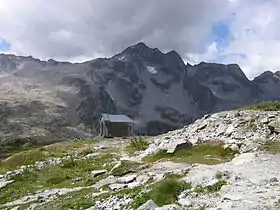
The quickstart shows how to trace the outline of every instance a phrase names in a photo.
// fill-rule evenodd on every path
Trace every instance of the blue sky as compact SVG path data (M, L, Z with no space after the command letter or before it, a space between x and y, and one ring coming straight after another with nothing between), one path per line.
M10 44L3 39L0 38L0 51L4 52L10 50Z
M246 59L246 55L244 53L238 52L230 52L232 53L226 52L226 51L228 47L234 40L234 38L230 30L229 26L231 22L228 18L227 20L223 20L215 22L212 25L212 35L211 42L217 43L216 44L217 50L218 52L215 57L215 58L206 59L206 61L211 62L223 63L224 61L228 60L229 57L233 57L242 59Z
M212 26L212 31L214 39L215 42L218 43L218 46L223 47L224 47L228 46L232 38L230 30L228 26L228 21L217 21L219 22L215 22Z

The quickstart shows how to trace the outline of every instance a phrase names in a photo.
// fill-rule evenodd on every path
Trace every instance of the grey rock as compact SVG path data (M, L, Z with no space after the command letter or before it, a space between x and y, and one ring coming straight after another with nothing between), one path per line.
M187 206L188 207L192 205L192 204L191 200L182 198L178 200L178 203L183 206Z
M137 178L137 174L130 174L132 175L127 175L123 177L118 178L118 182L126 184L132 182Z
M150 200L148 201L137 209L138 210L155 210L158 206L153 202L155 201Z
M239 146L236 144L232 144L229 148L234 151L239 151Z
M170 204L172 205L163 205L165 206L155 208L155 210L183 210L181 207L175 204Z
M72 192L79 191L86 188L87 187L78 187L74 188L66 188L56 189L46 190L37 194L25 196L19 199L4 204L0 207L8 207L12 206L21 205L30 202L35 201L33 202L41 201L39 200L46 202L57 196L67 194Z
M198 185L206 186L217 183L216 174L219 173L223 175L222 179L226 181L226 183L217 193L211 194L202 194L191 192L187 193L183 196L179 196L179 200L184 199L189 199L192 203L191 208L196 209L205 204L209 209L255 209L263 209L263 205L273 209L277 209L276 203L280 197L280 187L278 181L280 177L280 173L278 169L278 164L280 164L280 156L261 152L257 153L240 154L238 157L227 163L210 166L204 165L198 165L195 167L191 168L187 176L183 180L191 183L194 187Z
M2 180L0 178L0 189L1 189L14 182L14 180L8 180L10 181Z
M107 170L94 170L96 171L92 171L91 174L93 177L96 177L107 173Z
M206 183L201 186L205 187L209 187L213 186L219 182L219 180L215 178Z
M119 190L127 187L127 185L125 184L110 184L109 187L111 190Z
M272 178L268 181L273 182L279 182L277 178L275 177Z
M84 157L87 159L94 157L97 157L101 154L99 153L92 153L88 154Z
M269 117L266 117L261 120L259 121L264 124L268 124L270 121Z
M144 184L149 181L150 177L151 176L143 175L139 175L138 177L137 175L136 182L138 182L142 184Z
M96 189L99 189L106 185L109 185L115 183L117 180L118 179L113 176L109 176L106 178L101 180L96 183L95 183L93 187Z
M127 188L131 189L137 187L141 185L141 183L137 182L132 182L128 184L127 183Z
M229 111L212 114L207 118L198 119L193 123L181 129L172 131L160 136L154 137L148 149L141 154L144 156L154 154L160 151L165 151L174 152L177 147L188 142L194 145L215 139L215 141L219 141L225 144L225 146L242 153L256 151L265 143L277 139L278 132L277 127L280 132L280 124L276 118L271 118L269 124L262 123L261 120L268 117L268 115L278 115L278 112L273 112L246 110L241 111ZM203 129L199 129L203 125L208 125Z

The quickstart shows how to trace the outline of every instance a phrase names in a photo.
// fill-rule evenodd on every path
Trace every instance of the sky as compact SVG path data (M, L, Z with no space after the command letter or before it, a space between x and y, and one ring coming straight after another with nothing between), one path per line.
M238 63L245 73L250 79L267 70L274 71L280 70L280 29L279 25L280 17L278 10L280 4L280 0L149 0L65 0L0 0L0 52L31 56L45 60L50 59L73 61L84 61L99 57L109 57L140 41L145 42L148 46L159 49L165 52L175 49L182 56L185 62L196 64L202 61L228 64L233 63Z

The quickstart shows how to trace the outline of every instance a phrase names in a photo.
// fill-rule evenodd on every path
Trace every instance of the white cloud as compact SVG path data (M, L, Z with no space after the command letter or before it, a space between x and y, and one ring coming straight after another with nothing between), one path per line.
M280 48L280 30L278 26L280 21L280 15L278 11L280 0L178 0L174 1L166 0L144 0L140 1L134 0L120 0L116 1L106 0L46 0L0 0L0 38L12 44L9 52L37 57L45 59L52 58L56 59L80 61L100 56L110 56L139 41L143 41L152 47L157 47L163 50L176 50L182 55L186 61L196 62L217 60L226 63L238 63L250 78L266 70L280 70L280 59L278 59ZM221 46L212 40L211 29L213 22L226 19L230 19L229 23L232 39L228 46Z
M229 26L233 39L231 43L222 50L224 51L215 54L223 63L238 63L242 68L246 74L251 79L266 70L270 70L275 71L280 69L280 61L279 57L280 47L280 28L278 27L280 20L280 14L278 10L280 7L280 1L276 0L243 0L237 2L236 7L234 10L235 13ZM209 52L199 58L203 58L214 54ZM245 56L236 56L239 54L243 54Z
M47 1L43 0L26 0L22 1L14 0L0 0L0 24L1 32L0 37L4 38L11 43L11 51L17 54L30 54L36 57L44 58L67 59L76 60L83 57L87 58L99 55L109 56L123 49L129 45L142 41L153 47L157 47L164 50L170 50L174 49L183 54L191 52L196 53L201 53L205 51L211 32L211 26L213 22L222 18L227 14L230 7L229 1L221 0L213 0L209 1L201 0L176 0L176 2L168 0L144 0L140 1L134 0L120 0L116 1L106 0L51 0Z

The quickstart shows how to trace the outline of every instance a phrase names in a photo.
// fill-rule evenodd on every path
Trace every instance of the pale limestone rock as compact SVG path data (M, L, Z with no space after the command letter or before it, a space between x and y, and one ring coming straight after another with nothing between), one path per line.
M137 209L138 210L155 210L158 206L153 202L155 201L150 200L148 201Z
M91 175L94 177L96 177L107 173L107 170L95 170L91 172Z
M118 178L118 182L126 184L129 183L133 182L137 177L137 174L130 174L132 175L128 175Z

